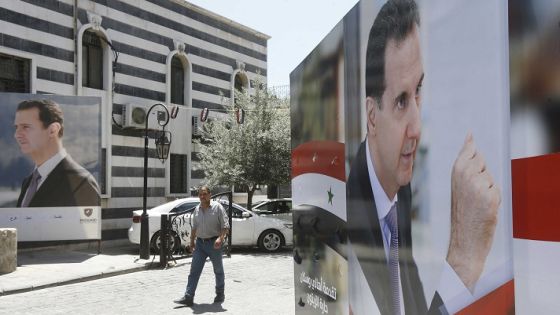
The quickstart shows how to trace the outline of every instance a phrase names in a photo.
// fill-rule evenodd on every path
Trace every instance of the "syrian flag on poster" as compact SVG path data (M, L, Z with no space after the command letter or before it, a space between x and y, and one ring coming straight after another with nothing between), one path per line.
M560 153L538 156L512 160L512 198L513 220L513 243L516 313L523 314L556 314L560 308L560 302L558 298L560 290L560 274L558 267L560 260Z
M292 153L292 197L294 205L311 205L322 209L333 214L346 223L346 196L344 156L344 144L333 141L310 141L302 144L295 148Z

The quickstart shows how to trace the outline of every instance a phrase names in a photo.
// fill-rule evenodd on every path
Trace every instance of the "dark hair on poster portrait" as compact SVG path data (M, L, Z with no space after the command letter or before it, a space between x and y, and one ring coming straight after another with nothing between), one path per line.
M394 39L397 43L403 41L408 35L414 26L420 26L420 19L417 4L413 1L390 1L383 6L374 22L369 34L365 64L366 72L366 78L365 87L366 95L375 98L380 102L385 86L385 55L387 44L390 39Z

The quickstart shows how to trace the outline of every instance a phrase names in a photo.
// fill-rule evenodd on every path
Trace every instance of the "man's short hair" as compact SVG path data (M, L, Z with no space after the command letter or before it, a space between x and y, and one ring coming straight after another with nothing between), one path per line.
M43 124L44 128L48 128L51 124L56 122L60 124L61 127L58 134L60 139L63 135L64 128L63 123L63 113L59 105L55 102L51 100L44 99L40 100L29 100L23 101L19 103L16 111L29 110L27 109L37 108L39 112L39 119Z
M366 56L366 67L365 80L366 96L372 97L378 101L379 106L381 106L381 99L385 89L385 52L388 41L392 39L399 43L403 41L413 30L415 25L420 27L420 21L418 9L414 0L389 0L383 6L379 12L370 30L367 47Z
M211 188L210 190L209 186L205 185L203 185L199 187L198 192L199 194L202 190L206 190L210 195L211 193Z

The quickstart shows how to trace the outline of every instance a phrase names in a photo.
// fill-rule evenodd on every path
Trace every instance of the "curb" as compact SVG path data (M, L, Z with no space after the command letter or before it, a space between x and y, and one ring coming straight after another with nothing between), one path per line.
M96 273L87 273L83 275L74 275L77 277L58 280L54 279L49 283L36 284L30 283L24 283L20 285L15 284L4 288L0 287L0 297L9 295L22 293L60 286L94 280L116 276L135 272L153 269L169 269L191 263L190 256L182 256L169 261L166 267L160 267L159 259L159 255L153 255L151 258L143 262L138 262L139 258L135 260L135 265L129 266L122 266L118 269L100 271L99 269Z
M0 291L0 297L15 294L23 293L48 288L71 284L111 277L114 276L131 273L150 269L150 263L145 264L147 265L129 269L113 271L114 272L108 272L95 275L88 276L52 283L24 288L17 289L5 291Z
M48 288L60 286L94 280L116 276L135 272L147 270L154 269L152 265L157 265L157 268L166 269L177 267L190 263L190 261L177 262L177 263L173 265L169 265L163 268L159 267L159 262L153 261L145 262L144 266L140 266L136 267L108 272L104 272L96 275L85 276L53 283L10 290L4 291L0 291L0 297L15 294L23 293ZM177 259L178 261L183 259Z

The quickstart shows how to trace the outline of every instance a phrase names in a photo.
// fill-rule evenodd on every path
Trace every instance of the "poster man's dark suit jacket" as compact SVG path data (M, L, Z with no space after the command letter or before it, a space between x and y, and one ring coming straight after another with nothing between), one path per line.
M41 185L29 203L29 207L60 207L83 206L100 206L100 199L99 188L95 180L91 174L68 156L67 156L54 168ZM23 180L20 195L16 206L20 207L23 201L26 191L29 186L31 179L31 175Z
M366 145L363 141L352 164L347 183L347 204L348 236L358 260L381 314L394 314L392 302L389 270L383 244L382 232L372 191L367 166ZM440 296L436 293L428 311L421 281L418 274L418 270L412 255L411 222L411 193L410 184L398 190L398 202L397 207L399 231L399 261L402 291L406 314L446 314Z

